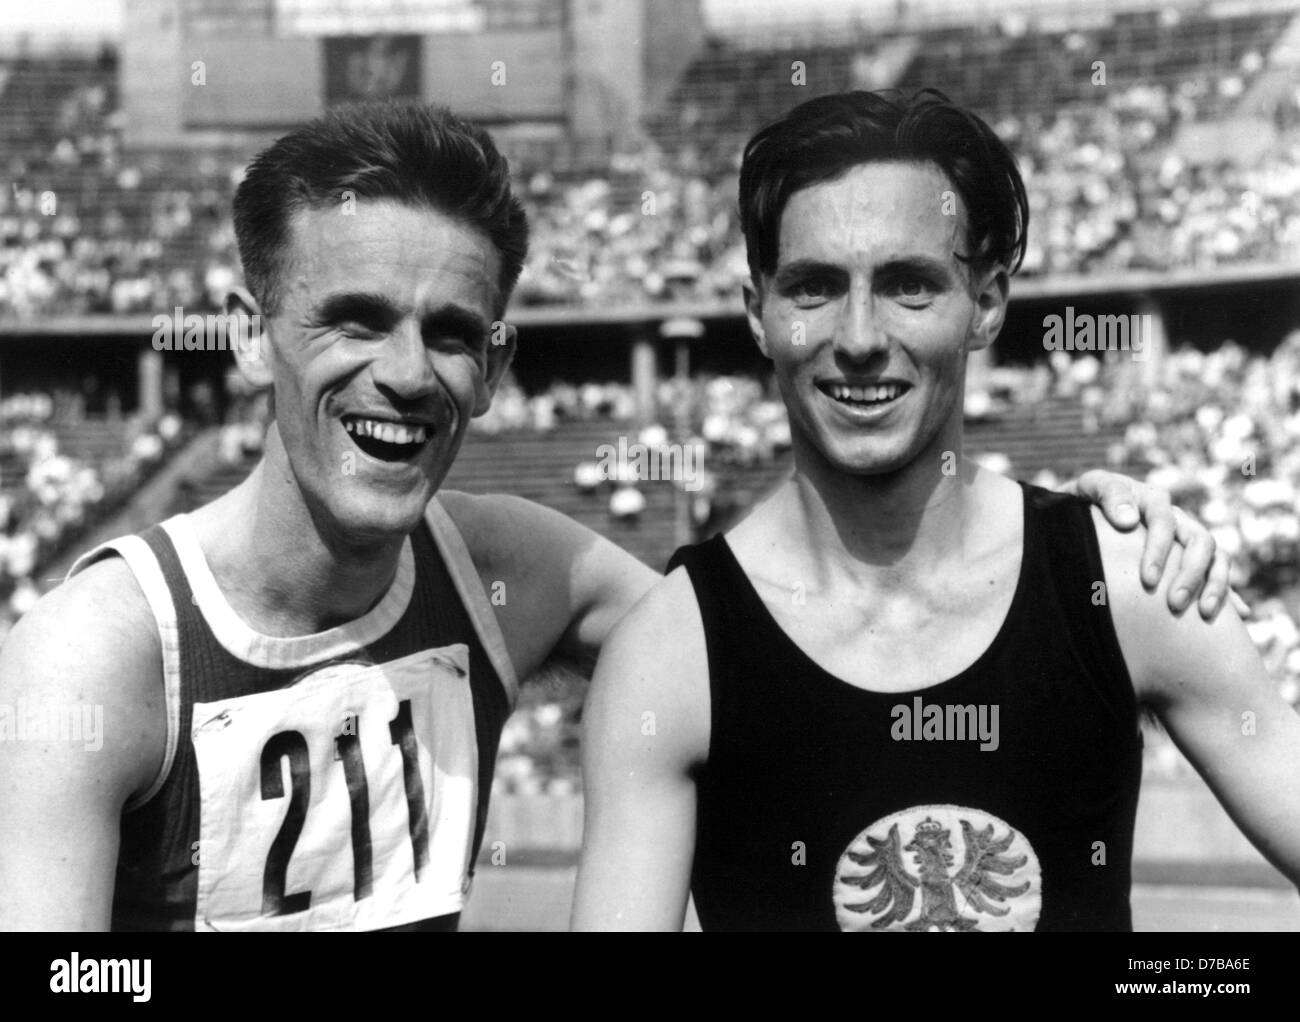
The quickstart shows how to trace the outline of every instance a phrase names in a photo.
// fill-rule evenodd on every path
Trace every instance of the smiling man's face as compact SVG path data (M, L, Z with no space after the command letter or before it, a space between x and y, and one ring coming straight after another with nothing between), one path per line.
M452 463L471 418L486 411L513 352L513 342L493 344L493 322L498 317L500 255L484 232L434 210L386 200L358 203L354 215L344 215L337 207L299 212L292 221L292 235L281 278L281 304L269 323L269 360L275 388L275 417L291 471L314 519L358 545L412 532Z
M839 177L793 193L781 214L777 266L762 282L762 291L746 290L751 327L773 365L797 442L806 453L819 455L839 471L862 475L892 472L958 443L967 353L990 343L1000 327L1006 299L1006 274L996 267L975 277L957 255L966 255L966 216L949 201L956 188L937 166L923 163L877 162L855 166Z

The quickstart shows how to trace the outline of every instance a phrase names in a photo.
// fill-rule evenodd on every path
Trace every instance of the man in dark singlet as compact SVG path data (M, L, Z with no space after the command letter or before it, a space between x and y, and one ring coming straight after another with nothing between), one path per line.
M680 928L689 891L704 929L931 930L1130 930L1130 858L1141 768L1140 705L1152 708L1249 838L1291 880L1300 883L1300 720L1268 678L1238 616L1172 615L1134 571L1140 536L1116 533L1076 498L1013 482L961 458L965 357L996 339L1023 250L1029 209L1014 159L985 123L933 92L907 100L856 92L806 102L750 141L741 171L740 204L753 281L745 291L752 333L772 365L792 422L795 475L726 535L679 552L670 573L617 628L602 652L586 711L583 745L587 819L573 920L577 928Z
M481 843L498 740L519 683L555 652L592 656L616 622L658 578L629 554L554 511L520 499L440 491L471 418L485 412L514 351L514 334L500 320L525 256L527 227L502 160L486 133L437 109L384 104L340 110L283 138L254 161L235 198L235 223L248 287L230 297L231 314L262 317L260 338L236 351L244 376L274 393L274 417L262 460L247 481L209 505L88 553L67 580L19 622L0 653L0 705L67 715L87 709L103 717L102 748L52 735L0 736L0 927L23 929L307 930L456 927ZM1161 493L1095 474L1089 489L1118 519L1125 501L1142 505L1161 532L1150 553L1162 567L1176 524ZM1198 590L1211 551L1182 519L1176 530L1190 545L1177 576ZM1210 570L1201 610L1211 613L1224 592L1225 561Z

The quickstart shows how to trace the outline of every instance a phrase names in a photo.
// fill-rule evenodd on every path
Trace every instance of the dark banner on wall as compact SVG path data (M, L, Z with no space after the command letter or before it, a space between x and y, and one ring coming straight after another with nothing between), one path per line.
M328 105L371 99L392 98L421 99L421 37L417 35L373 35L324 38L325 100Z

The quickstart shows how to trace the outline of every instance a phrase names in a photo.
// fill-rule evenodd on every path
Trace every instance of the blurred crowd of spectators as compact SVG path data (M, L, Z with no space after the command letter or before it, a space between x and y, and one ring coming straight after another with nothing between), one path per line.
M1106 395L1101 412L1105 419L1124 426L1124 438L1111 457L1170 492L1178 503L1199 516L1236 561L1234 583L1267 600L1300 584L1300 374L1300 332L1296 331L1268 358L1256 357L1229 341L1213 351L1178 350L1156 361L1156 386L1144 387L1122 376L1100 380ZM1300 679L1300 653L1296 653L1292 663Z
M783 406L769 387L746 375L660 381L655 396L654 420L628 439L628 459L600 461L587 459L575 464L572 478L575 488L590 495L604 495L613 518L634 518L647 508L640 486L670 470L675 481L690 494L693 521L701 528L730 507L726 473L770 462L790 445L790 434ZM470 424L473 431L494 434L509 430L552 431L560 422L602 420L625 424L635 418L636 400L632 386L619 383L556 384L530 397L509 376L499 388L490 411ZM636 461L644 448L645 462Z
M26 319L53 314L158 312L179 305L191 308L217 308L234 279L237 265L229 202L243 169L238 161L209 154L126 155L121 144L122 113L111 104L109 87L100 81L74 88L62 103L56 121L56 143L0 156L5 185L0 191L0 316Z
M505 431L526 429L541 433L551 430L561 420L580 421L599 419L625 421L634 417L635 399L630 386L617 383L588 383L575 385L562 382L555 383L544 392L530 397L515 381L512 374L508 374L497 390L488 413L471 421L471 428L479 432L494 434Z
M1300 86L1278 110L1274 140L1242 166L1228 153L1203 162L1174 142L1179 127L1195 124L1202 83L1178 87L1142 86L1102 91L1105 101L1044 116L1001 118L995 127L1019 158L1031 201L1030 240L1022 270L1026 276L1077 274L1098 271L1201 269L1236 263L1287 263L1300 255ZM621 174L559 189L549 174L535 175L527 185L536 230L532 250L517 296L521 304L593 304L676 300L734 300L748 272L736 209L737 179L733 168L710 175L674 173L656 154L648 154Z
M76 399L66 394L27 393L0 400L0 642L14 622L31 607L47 587L39 575L52 559L100 519L101 515L137 491L140 484L181 438L183 427L180 417L168 414L146 430L131 420L88 419L78 415ZM108 432L122 440L118 448L102 455L74 457L61 450L60 434L74 434L83 430L101 437Z
M1241 262L1281 263L1300 258L1300 86L1276 102L1254 153L1220 143L1212 153L1177 140L1180 132L1243 91L1263 59L1252 51L1237 70L1183 84L1098 88L1098 101L1049 115L1003 116L994 126L1019 155L1033 210L1025 274L1049 275L1133 269L1203 268ZM121 112L111 108L105 85L76 88L63 105L57 142L38 151L7 156L10 187L0 191L0 317L28 318L55 313L139 312L173 308L215 309L238 272L229 202L243 169L236 158L205 153L130 157L121 150ZM680 300L735 300L747 269L736 209L736 164L707 167L648 148L639 154L616 156L605 173L586 180L562 180L548 169L515 168L533 226L532 250L516 294L517 305L611 305Z
M625 305L676 300L735 300L748 269L736 210L737 178L733 172L710 178L683 174L653 154L622 159L609 177L573 184L560 183L547 173L534 174L526 181L525 194L533 230L529 259L520 280L516 301L522 305Z
M1026 275L1055 275L1098 271L1200 269L1240 262L1286 263L1300 255L1300 85L1275 109L1274 120L1235 126L1264 136L1264 144L1243 163L1222 149L1233 140L1232 124L1222 134L1206 133L1216 152L1197 155L1195 142L1200 102L1209 89L1238 91L1244 86L1235 74L1217 80L1190 82L1177 87L1146 85L1100 90L1106 101L1047 116L1005 117L994 128L1018 153L1031 207L1029 244L1022 270Z

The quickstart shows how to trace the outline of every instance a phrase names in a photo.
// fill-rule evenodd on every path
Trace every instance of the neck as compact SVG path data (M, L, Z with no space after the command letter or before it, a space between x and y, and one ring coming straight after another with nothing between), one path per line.
M275 425L267 433L264 456L247 480L223 497L193 514L203 550L225 595L251 626L269 635L311 634L357 619L376 606L393 582L405 536L362 544L349 541L312 512L290 468Z
M956 436L935 444L898 471L873 475L852 475L835 468L810 444L798 435L794 441L796 470L782 513L788 517L789 534L812 538L807 553L823 578L848 573L866 584L903 588L931 576L939 566L965 554L975 510L978 467L962 458L960 425Z

